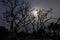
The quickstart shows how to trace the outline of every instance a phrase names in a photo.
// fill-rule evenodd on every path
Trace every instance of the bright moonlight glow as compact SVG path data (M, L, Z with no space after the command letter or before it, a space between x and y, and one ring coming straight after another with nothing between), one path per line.
M32 14L35 18L36 23L38 19L38 11L36 10L35 9L32 13Z
M37 16L37 11L35 10L34 9L33 14L36 18Z

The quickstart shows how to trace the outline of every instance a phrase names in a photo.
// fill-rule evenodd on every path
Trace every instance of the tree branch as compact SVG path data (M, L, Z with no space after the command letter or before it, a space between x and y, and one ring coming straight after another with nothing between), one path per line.
M50 20L53 19L57 19L55 18L49 18L45 20L44 23L45 23Z

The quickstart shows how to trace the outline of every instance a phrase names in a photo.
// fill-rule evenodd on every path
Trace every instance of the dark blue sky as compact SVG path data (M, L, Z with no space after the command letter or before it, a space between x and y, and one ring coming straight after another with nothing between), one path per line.
M54 13L52 14L54 18L56 18L55 20L48 21L46 24L51 22L56 22L58 18L60 17L60 0L27 0L30 1L32 3L32 7L39 8L41 9L44 8L45 9L53 8L53 11L52 12ZM5 11L5 9L6 7L2 5L2 3L0 3L0 19L2 16L2 12ZM0 20L0 25L3 25L2 23L2 20ZM48 15L48 18L51 14ZM6 25L4 24L4 25ZM7 28L8 28L8 27Z

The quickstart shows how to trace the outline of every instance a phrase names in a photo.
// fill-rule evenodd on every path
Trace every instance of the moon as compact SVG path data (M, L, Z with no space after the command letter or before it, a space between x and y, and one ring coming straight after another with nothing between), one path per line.
M37 16L38 15L36 10L35 9L32 13L36 18Z

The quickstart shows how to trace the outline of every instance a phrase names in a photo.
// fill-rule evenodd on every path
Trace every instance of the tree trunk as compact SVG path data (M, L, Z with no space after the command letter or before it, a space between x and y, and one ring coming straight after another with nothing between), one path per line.
M35 28L33 23L32 22L33 30L33 34L35 32Z
M58 34L58 39L59 37L59 30L57 30Z
M28 30L25 24L25 19L24 21L23 25L24 23L24 27L26 31L27 33L28 31Z
M10 31L13 32L13 21L11 21L11 24Z

